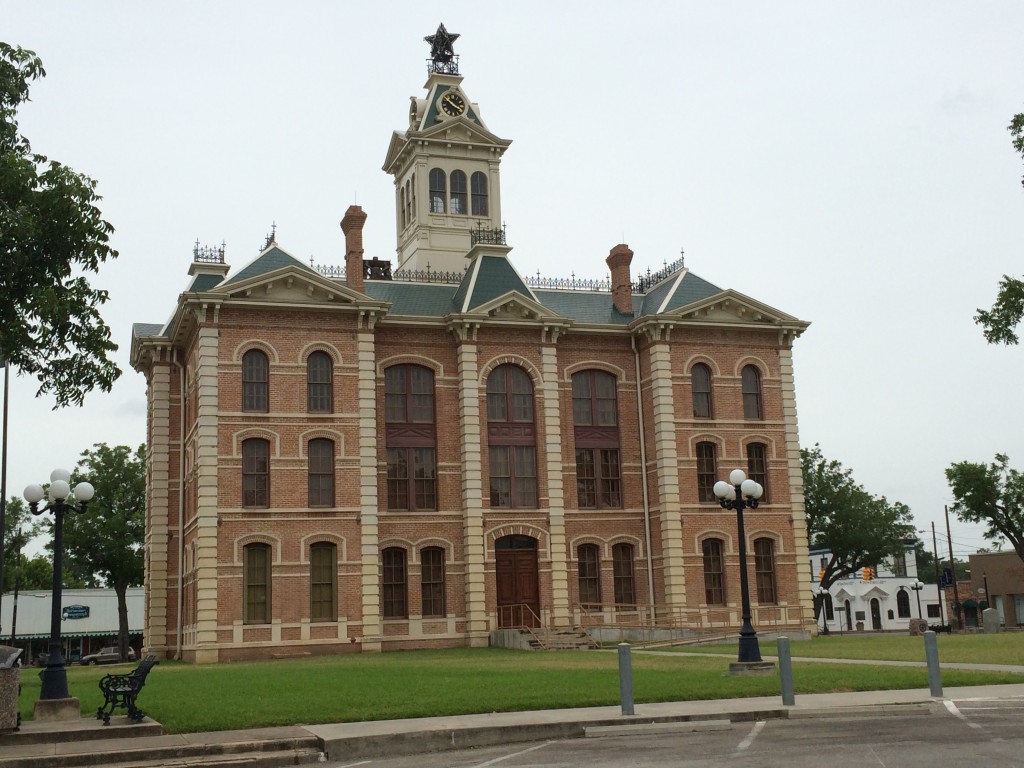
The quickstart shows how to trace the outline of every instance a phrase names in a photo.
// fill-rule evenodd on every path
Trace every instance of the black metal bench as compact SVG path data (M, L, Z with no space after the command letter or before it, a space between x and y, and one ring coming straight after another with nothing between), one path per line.
M102 719L105 725L109 725L110 717L115 708L121 707L127 710L127 715L133 722L141 723L145 716L144 712L136 707L136 698L143 687L147 676L150 671L158 662L155 656L150 655L140 662L138 666L128 674L108 674L99 681L99 686L105 697L104 703L97 711L97 719Z
M929 625L929 630L930 630L936 633L942 633L951 634L952 630L952 624L936 624L934 625Z

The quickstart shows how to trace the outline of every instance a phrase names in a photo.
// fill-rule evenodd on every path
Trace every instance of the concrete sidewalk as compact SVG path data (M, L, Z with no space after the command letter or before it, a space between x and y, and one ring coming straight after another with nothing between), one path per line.
M946 688L942 699L933 699L925 689L798 695L794 707L782 706L781 696L637 704L634 716L623 716L618 706L467 715L186 734L157 735L158 724L127 725L117 716L107 728L95 719L85 718L73 724L25 722L20 733L0 735L0 768L75 768L98 765L191 765L204 767L238 765L241 760L252 767L314 763L323 756L330 760L390 756L522 742L582 737L590 730L611 726L655 724L705 724L786 718L847 717L869 714L926 714L945 709L942 700L993 699L1024 699L1024 683L1005 685Z

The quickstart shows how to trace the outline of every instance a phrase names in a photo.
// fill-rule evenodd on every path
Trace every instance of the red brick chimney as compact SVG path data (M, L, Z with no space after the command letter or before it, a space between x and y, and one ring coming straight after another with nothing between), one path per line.
M630 267L633 253L626 244L619 244L612 248L606 261L611 273L611 284L613 303L616 310L621 314L631 316L633 315L631 278Z
M362 231L367 215L360 206L352 205L347 210L340 224L346 239L346 283L349 288L360 292L364 292L363 247Z

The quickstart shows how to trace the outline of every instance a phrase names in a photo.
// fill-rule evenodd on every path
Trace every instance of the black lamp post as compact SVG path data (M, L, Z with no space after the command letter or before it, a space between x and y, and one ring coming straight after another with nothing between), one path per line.
M924 588L924 584L919 580L915 580L909 587L916 593L918 613L918 617L919 619L923 618L921 610L920 595L921 590Z
M51 615L51 628L48 657L45 669L40 672L41 686L40 700L67 699L69 695L61 639L63 544L63 525L65 513L76 509L66 501L72 492L69 485L70 473L62 468L51 472L49 490L49 504L41 510L37 506L44 496L43 488L35 483L25 488L24 497L29 504L32 514L37 515L50 511L54 514L53 572ZM77 511L83 514L94 493L93 486L86 481L76 485L73 492L74 498L79 504Z
M742 625L740 630L738 660L739 664L762 662L756 631L751 622L751 615L747 569L747 555L743 512L748 508L757 508L759 499L763 493L763 486L746 477L742 469L734 469L729 476L729 482L721 481L716 482L713 488L715 494L723 508L736 510L737 519L737 531L739 542L740 570L740 579L742 603Z

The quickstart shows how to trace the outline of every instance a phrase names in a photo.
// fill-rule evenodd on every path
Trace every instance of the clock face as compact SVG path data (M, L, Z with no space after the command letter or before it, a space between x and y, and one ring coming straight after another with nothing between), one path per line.
M466 103L462 96L456 92L449 91L442 96L440 102L440 108L446 115L454 117L463 114L466 108Z

